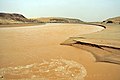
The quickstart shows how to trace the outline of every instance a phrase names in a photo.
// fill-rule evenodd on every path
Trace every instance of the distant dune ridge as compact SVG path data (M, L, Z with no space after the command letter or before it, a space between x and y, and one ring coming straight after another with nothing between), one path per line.
M14 24L18 23L16 24L21 23L84 23L84 22L78 19L67 18L53 17L40 18L36 18L30 19L27 18L21 14L13 13L0 13L0 24Z
M47 23L84 23L84 22L78 19L68 18L56 17L45 17L41 18L36 18L35 20L41 21Z
M85 23L85 24L87 23L83 21L78 19L73 18L69 18L57 17L48 17L34 18L30 18L30 19L25 17L24 15L16 13L0 13L0 24L11 24L26 23ZM120 24L120 16L118 17L110 18L102 22L103 23L107 24L108 23Z
M120 16L112 18L110 18L102 22L105 23L113 23L120 24Z
M26 17L21 14L13 13L0 13L0 24L6 24L19 23L40 23L40 21L38 21L26 18Z

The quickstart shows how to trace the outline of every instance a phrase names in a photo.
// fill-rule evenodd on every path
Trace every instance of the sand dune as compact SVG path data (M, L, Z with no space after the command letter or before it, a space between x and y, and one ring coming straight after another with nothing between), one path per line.
M22 27L4 28L0 28L0 38L1 36L0 43L0 68L1 68L0 71L2 71L2 69L13 70L13 73L14 73L16 69L18 73L21 70L18 70L19 66L25 67L33 64L38 64L36 65L33 66L37 66L45 60L51 63L51 59L56 60L58 60L56 64L61 63L61 59L72 63L73 60L73 66L75 62L76 63L79 65L80 65L84 66L85 70L86 70L87 74L84 78L85 80L119 80L120 78L118 74L120 73L120 66L115 64L101 63L95 63L94 59L95 59L93 55L89 52L85 50L76 48L74 47L62 45L59 44L62 42L63 42L70 37L75 37L79 35L92 33L100 31L104 29L103 27L96 26L91 25L79 24L48 24L44 25L27 27ZM25 71L28 71L25 77L22 75L13 75L11 72L10 75L5 74L1 75L1 78L8 79L12 79L17 77L17 79L29 79L39 78L40 74L39 77L34 70L33 73L29 74L30 68L28 69L25 68ZM57 77L58 80L62 80L60 79L66 80L77 80L80 78L76 77L76 79L74 77L70 79L66 78L62 78L58 76L62 74L60 72ZM74 70L67 74L72 77L74 75L69 75L74 73L76 74L78 71L79 73L78 66L76 70L76 65L75 68L74 68L70 70ZM40 73L46 78L50 80L57 80L53 77L55 76L45 76L49 71L45 74ZM59 70L64 71L63 68L64 67L60 67ZM35 71L37 68L38 67L35 67ZM82 76L81 80L83 79L83 77ZM10 68L11 66L11 69L7 69ZM64 69L66 70L65 66ZM54 62L54 61L52 62L53 64ZM0 72L1 74L3 73L1 72ZM67 62L66 65L68 64ZM54 70L56 69L55 67ZM64 77L66 76L65 74Z

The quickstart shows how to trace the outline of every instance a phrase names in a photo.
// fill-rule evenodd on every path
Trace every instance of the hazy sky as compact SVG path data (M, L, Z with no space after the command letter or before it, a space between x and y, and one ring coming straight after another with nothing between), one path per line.
M0 12L5 12L20 13L26 16L27 17L50 17L48 16L57 17L65 17L76 18L80 19L84 21L102 21L106 19L107 18L111 17L120 16L120 0L0 0Z

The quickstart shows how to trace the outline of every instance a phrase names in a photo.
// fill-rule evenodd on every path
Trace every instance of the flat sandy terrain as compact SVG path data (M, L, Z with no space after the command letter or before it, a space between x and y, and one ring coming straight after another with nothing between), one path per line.
M70 37L76 37L80 35L94 33L98 32L104 29L104 28L97 26L81 24L48 24L44 25L26 27L0 28L0 77L4 79L17 79L15 80L22 79L26 79L39 80L33 78L38 78L41 80L84 80L119 80L120 78L119 73L120 75L120 65L108 63L100 62L95 62L95 59L93 55L88 51L78 48L70 46L62 45L59 43L63 42Z
M0 25L0 28L10 27L8 28L12 27L10 28L14 27L16 27L27 26L25 27L29 26L42 25L45 23L15 23L17 24L14 23L12 24L4 24Z

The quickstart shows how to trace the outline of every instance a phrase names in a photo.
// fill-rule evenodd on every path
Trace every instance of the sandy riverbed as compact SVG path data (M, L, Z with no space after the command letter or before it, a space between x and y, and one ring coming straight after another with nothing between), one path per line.
M64 41L70 37L77 36L83 34L87 34L100 31L104 29L103 28L98 26L89 25L81 24L48 24L44 25L27 27L22 27L4 28L0 28L0 69L10 67L23 66L32 64L36 63L40 63L44 60L48 60L49 61L52 59L61 59L70 61L72 60L78 63L83 65L87 72L87 76L85 76L84 80L119 80L120 78L119 74L120 72L120 66L115 64L103 63L95 63L93 55L88 52L84 50L69 46L61 45L59 44ZM9 76L11 75L8 75L3 78L13 78ZM17 77L18 79L20 78L18 77Z

